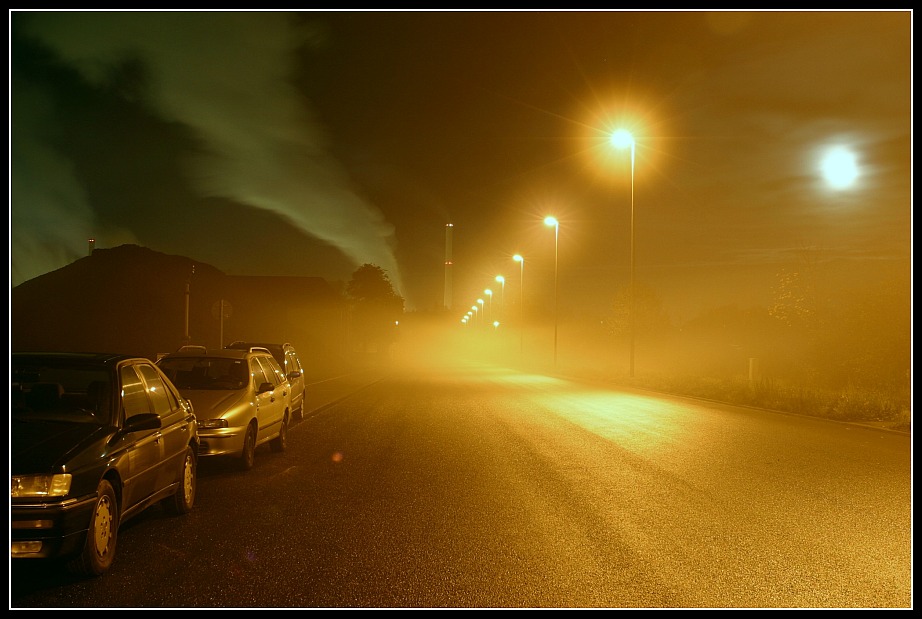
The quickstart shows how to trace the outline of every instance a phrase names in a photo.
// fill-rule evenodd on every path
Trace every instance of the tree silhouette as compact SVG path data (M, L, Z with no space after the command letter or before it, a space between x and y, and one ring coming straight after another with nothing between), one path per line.
M378 266L366 263L356 269L346 287L345 293L351 309L351 335L354 348L370 352L378 350L394 342L397 334L396 326L404 311L404 300L395 290L385 270Z

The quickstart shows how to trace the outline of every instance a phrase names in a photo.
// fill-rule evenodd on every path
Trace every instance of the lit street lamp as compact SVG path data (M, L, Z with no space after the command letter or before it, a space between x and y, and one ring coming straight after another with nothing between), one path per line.
M492 303L493 293L491 289L485 289L484 294L488 295L489 299L488 309L487 316L492 319L494 316L492 309Z
M513 260L520 263L520 353L523 353L524 347L524 267L525 261L523 256L517 254L513 256Z
M635 142L631 133L624 129L619 129L612 134L611 143L618 148L630 147L631 157L631 233L630 252L630 299L629 303L630 327L630 377L634 377L635 318L635 253L634 230L634 180L635 158Z
M479 307L476 305L472 305L472 309L474 313L472 323L473 326L476 326L477 318L479 314Z
M559 223L553 216L547 216L544 221L546 225L554 227L555 231L555 287L554 300L555 304L554 315L554 362L555 368L557 363L557 350L558 328L558 249Z
M482 312L484 309L484 300L479 298L477 299L477 303L479 306L479 308ZM485 320L486 318L486 313L484 310L484 312L481 316L482 320L481 319L481 324L486 324L482 321Z

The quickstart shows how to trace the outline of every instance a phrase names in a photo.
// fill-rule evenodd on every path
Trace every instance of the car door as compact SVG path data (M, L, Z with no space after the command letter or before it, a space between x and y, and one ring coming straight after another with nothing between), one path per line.
M159 466L163 456L163 443L160 429L144 429L130 432L123 431L119 439L120 443L119 448L124 451L128 464L124 469L122 512L150 496L156 489L159 472ZM153 408L145 384L134 365L124 365L119 368L121 388L122 428L131 417L144 413L153 413Z
M275 436L279 431L289 399L287 381L283 383L279 373L275 370L278 366L277 362L272 366L270 357L255 356L251 360L251 369L254 379L255 387L258 391L260 385L267 382L273 385L273 389L264 393L256 395L258 426L259 424L259 441Z
M291 409L300 411L304 404L305 390L305 378L298 357L293 349L286 349L286 364L284 370L287 376L291 377L289 381L291 388Z
M154 413L161 417L161 443L163 451L155 490L160 490L175 482L179 481L189 439L191 416L180 404L174 392L167 387L162 375L152 364L138 364L137 369L145 382Z

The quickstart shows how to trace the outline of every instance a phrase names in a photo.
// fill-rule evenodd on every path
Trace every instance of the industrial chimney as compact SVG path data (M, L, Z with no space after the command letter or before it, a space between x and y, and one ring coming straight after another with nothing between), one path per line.
M445 267L444 300L443 305L446 310L451 309L452 303L452 236L453 224L447 223L445 230Z

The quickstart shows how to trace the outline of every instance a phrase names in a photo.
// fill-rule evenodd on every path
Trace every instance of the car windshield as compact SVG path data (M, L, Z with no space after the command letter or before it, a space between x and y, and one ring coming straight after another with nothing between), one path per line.
M109 374L105 370L94 368L82 368L64 365L60 366L44 363L21 364L14 362L12 369L11 415L16 420L48 420L105 425L111 424L112 404L112 390Z
M245 388L249 381L249 371L245 360L236 358L210 357L184 357L166 357L157 362L160 367L177 388L193 390L237 390Z

